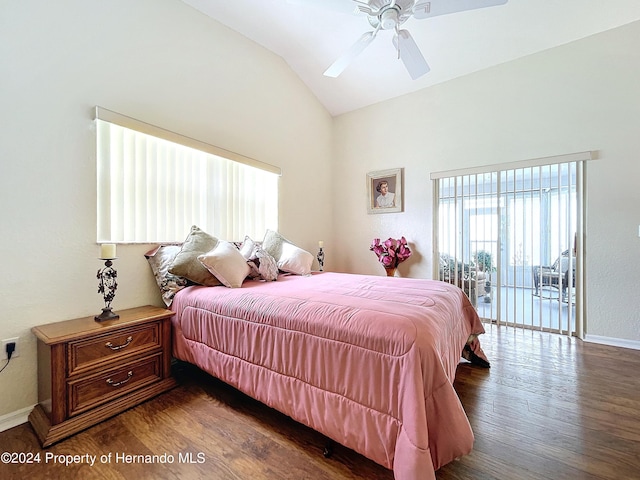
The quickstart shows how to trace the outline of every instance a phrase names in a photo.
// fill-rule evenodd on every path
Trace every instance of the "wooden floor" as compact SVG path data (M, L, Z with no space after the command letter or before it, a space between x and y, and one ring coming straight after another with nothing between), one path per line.
M489 326L482 340L484 349L493 364L490 370L464 364L459 366L455 385L475 432L476 439L473 453L447 465L437 472L437 480L462 479L485 480L640 479L640 351L589 344L565 336ZM325 459L322 454L325 438L192 368L178 365L176 375L182 384L171 391L45 450L40 449L35 436L28 423L0 433L0 452L40 453L40 464L0 464L0 479L129 479L304 480L343 479L392 480L392 472L341 446L336 446L333 457ZM174 463L143 464L116 462L116 455L172 455ZM46 455L97 455L96 464L61 465Z

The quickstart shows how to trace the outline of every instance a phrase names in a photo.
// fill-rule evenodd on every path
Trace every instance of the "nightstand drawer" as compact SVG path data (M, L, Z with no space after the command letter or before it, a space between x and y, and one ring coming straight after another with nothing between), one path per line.
M155 322L144 326L120 330L116 332L87 340L69 343L69 360L68 371L70 376L98 365L102 368L108 363L130 355L142 353L161 347L160 342L159 323Z
M68 415L73 416L124 395L134 390L158 381L162 379L162 352L148 357L127 363L110 370L102 371L100 374L68 382Z

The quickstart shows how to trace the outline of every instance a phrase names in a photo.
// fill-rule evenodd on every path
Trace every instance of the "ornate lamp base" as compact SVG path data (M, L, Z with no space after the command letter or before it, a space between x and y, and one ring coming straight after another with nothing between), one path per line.
M117 272L113 266L112 259L105 259L105 267L97 271L97 279L99 280L98 289L98 293L102 294L104 299L105 305L100 315L93 318L97 321L112 320L119 318L119 316L111 311L111 302L113 301L117 287Z
M102 313L98 316L93 317L97 321L114 320L119 318L119 315L113 312L112 313L111 307L107 307L102 309Z
M316 258L317 258L319 265L319 271L323 271L324 261L324 254L323 247L319 247L319 251Z

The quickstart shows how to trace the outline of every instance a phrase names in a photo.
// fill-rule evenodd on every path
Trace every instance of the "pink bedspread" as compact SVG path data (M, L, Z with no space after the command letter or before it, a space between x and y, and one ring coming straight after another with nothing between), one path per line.
M440 281L343 274L324 272L307 277L282 276L275 282L246 281L238 290L221 287L189 287L179 292L174 299L174 356L195 365L253 397L394 471L396 480L434 479L437 468L471 451L474 438L469 422L453 386L454 376L464 347L470 335L483 333L484 329L472 305L459 288ZM483 357L477 338L472 349Z

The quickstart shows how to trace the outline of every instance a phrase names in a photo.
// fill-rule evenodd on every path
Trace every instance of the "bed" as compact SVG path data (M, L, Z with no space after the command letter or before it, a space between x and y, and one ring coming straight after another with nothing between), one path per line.
M171 306L173 312L173 353L176 358L193 364L256 399L392 470L396 480L435 479L435 471L447 463L471 451L474 439L468 419L452 384L462 354L488 367L477 337L484 329L473 306L459 288L441 281L322 272L315 272L307 276L285 274L270 282L247 280L238 288L190 286L176 293Z

